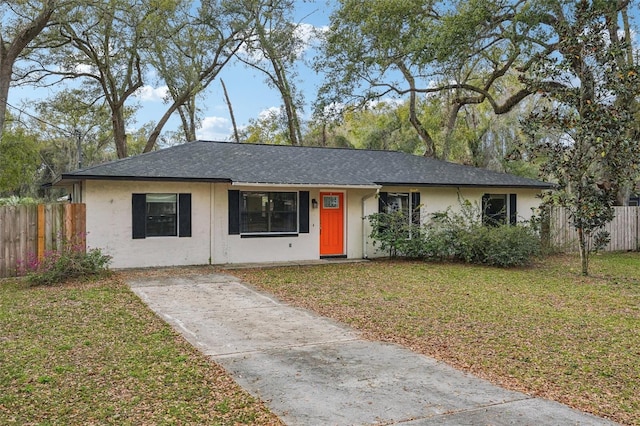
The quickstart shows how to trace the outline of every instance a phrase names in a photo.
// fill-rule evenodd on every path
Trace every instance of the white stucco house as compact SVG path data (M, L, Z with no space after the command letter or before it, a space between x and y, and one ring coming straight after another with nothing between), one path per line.
M460 208L459 199L485 204L498 221L528 220L539 203L537 194L553 185L534 180L397 152L385 151L247 144L224 142L195 141L184 144L63 174L53 185L69 187L74 202L86 203L87 246L100 248L113 257L112 268L311 260L329 257L360 258L377 256L369 236L368 214L384 210L418 211L410 220L425 222L433 212Z

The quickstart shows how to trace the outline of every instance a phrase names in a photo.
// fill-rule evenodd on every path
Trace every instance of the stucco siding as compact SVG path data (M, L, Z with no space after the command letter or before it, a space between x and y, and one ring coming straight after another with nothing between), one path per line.
M309 209L309 233L300 233L296 236L284 236L274 237L264 236L247 238L240 235L229 235L228 216L228 190L253 191L299 191L300 188L262 186L258 187L244 186L234 186L227 184L216 184L214 209L215 213L212 262L215 264L292 261L319 259L319 247L318 243L319 233L319 218L318 209ZM310 189L310 199L314 198L318 199L318 191Z
M423 206L421 217L425 220L429 218L432 213L445 211L450 206L452 212L460 212L462 208L462 203L466 201L470 202L474 208L480 210L482 205L482 196L485 194L517 194L517 214L518 222L528 221L532 215L532 209L539 206L540 201L537 195L540 194L540 190L509 188L462 188L458 189L454 188L426 188L421 190L421 202Z
M380 192L420 192L420 214L421 222L425 223L429 221L433 213L443 212L449 209L453 212L461 212L464 201L470 202L472 206L480 211L484 194L517 194L517 222L524 222L529 220L539 207L540 201L538 197L540 190L534 189L506 188L452 188L424 187L418 188L396 187L383 187ZM367 239L366 248L366 257L376 257L387 256L388 253L381 252L373 245L373 241ZM367 201L367 215L378 212L378 198ZM369 236L371 228L367 221L365 231Z
M83 199L87 206L86 226L88 247L99 248L112 257L111 267L118 268L205 264L209 262L210 252L210 193L211 185L207 183L170 183L115 181L90 181L85 182ZM192 193L192 237L150 237L139 239L132 239L132 193Z
M83 183L83 200L87 205L87 242L89 247L97 247L113 257L112 267L117 268L184 265L315 260L320 258L320 208L309 208L309 232L290 236L271 237L267 236L251 237L229 234L229 190L250 191L309 191L309 200L320 200L320 192L340 192L344 194L344 254L349 258L374 257L387 255L377 251L368 237L371 232L368 216L378 211L378 198L374 189L349 188L340 190L325 188L235 185L224 183L198 183L111 181L88 180ZM134 193L191 193L191 237L149 237L142 239L132 239L132 197ZM423 222L428 221L432 213L444 211L449 207L454 211L460 211L461 201L467 200L479 208L483 194L517 194L517 212L519 221L528 220L539 203L538 190L481 188L383 187L382 192L420 192L420 217Z

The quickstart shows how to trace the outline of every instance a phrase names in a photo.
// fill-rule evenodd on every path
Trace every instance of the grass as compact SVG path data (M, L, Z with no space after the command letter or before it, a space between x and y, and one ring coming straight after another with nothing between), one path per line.
M511 270L455 264L393 261L234 271L235 275L298 306L309 308L359 329L368 338L396 342L507 387L556 400L624 424L640 425L640 253L597 255L592 260L592 277L581 277L576 257L554 257L532 267ZM221 368L200 353L145 307L123 282L121 274L95 282L76 282L56 287L27 288L22 281L0 280L0 424L211 424L281 424L262 404L243 391ZM211 273L209 267L187 273ZM185 274L187 270L157 272ZM141 271L131 274L152 274L156 272Z
M0 424L41 425L112 424L125 425L154 424L161 425L184 424L228 425L237 424L282 424L265 406L241 389L221 368L195 349L145 306L128 288L117 275L94 282L77 282L55 287L28 288L22 281L0 280Z
M579 260L573 257L554 257L531 267L510 270L459 264L441 264L401 261L376 261L363 264L346 264L235 271L236 275L292 304L310 309L359 329L368 338L398 343L509 388L552 399L624 424L640 425L640 253L594 255L591 266L592 277L579 276Z

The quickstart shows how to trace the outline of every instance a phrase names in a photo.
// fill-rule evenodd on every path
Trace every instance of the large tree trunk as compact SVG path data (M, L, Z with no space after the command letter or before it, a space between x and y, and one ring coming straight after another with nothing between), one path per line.
M183 133L185 137L186 142L192 141L196 139L195 128L195 111L194 113L195 106L191 100L189 103L178 107L178 111L182 124Z
M5 57L0 57L0 141L2 137L5 122L9 88L11 80L13 64L8 61Z
M452 138L456 123L459 111L462 107L462 103L454 102L448 116L447 122L441 159L447 161L449 157L452 142Z
M8 98L8 94L12 77L13 67L18 57L30 42L42 32L52 15L56 4L56 0L49 0L43 3L41 12L31 21L27 22L25 27L19 29L12 42L6 42L0 34L0 140L1 140L5 123Z
M114 135L117 156L119 159L126 158L128 155L126 134L125 125L125 121L121 111L112 111L112 119Z

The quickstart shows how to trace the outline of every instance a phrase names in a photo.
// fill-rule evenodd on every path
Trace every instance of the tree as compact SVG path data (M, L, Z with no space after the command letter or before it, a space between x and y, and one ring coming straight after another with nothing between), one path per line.
M103 103L93 103L85 99L85 93L79 89L67 89L57 93L34 107L39 117L30 123L31 130L36 132L42 145L42 156L47 165L47 172L42 176L43 182L50 181L62 173L112 160L117 157L112 143L113 139L109 108Z
M157 29L160 21L157 17L171 12L175 6L174 1L152 4L141 1L132 2L121 0L110 0L106 2L93 2L77 7L69 17L48 30L48 44L51 48L39 60L44 66L40 72L46 75L58 76L64 79L81 79L87 99L103 99L110 110L116 152L119 159L128 156L126 130L126 109L131 97L144 85L144 65L142 61L142 51L151 44L153 31Z
M240 61L266 75L267 83L279 91L283 102L283 108L287 122L287 135L292 145L301 145L302 135L299 114L302 103L301 94L297 92L293 81L295 77L294 66L304 49L304 42L301 25L292 22L292 11L294 7L294 0L279 0L266 2L259 0L255 0L247 10L253 24L253 28L248 38L244 50L236 55Z
M281 108L272 108L262 113L257 119L250 119L248 125L239 130L239 140L246 143L260 143L280 145L290 145L290 140L288 137L286 119Z
M0 144L0 194L5 195L29 196L34 195L35 190L34 185L36 181L37 172L41 164L39 153L39 145L35 136L30 134L22 127L14 126L5 130Z
M197 10L195 17L191 12L191 2L184 2L169 22L163 22L162 25L169 27L170 31L156 37L147 55L149 62L158 72L160 80L167 86L168 93L167 100L168 108L152 130L143 151L148 152L154 148L161 131L174 112L178 111L186 142L196 139L197 113L196 96L211 84L244 43L247 29L252 26L250 20L244 16L243 2L204 2Z
M543 58L534 64L531 76L526 81L531 91L536 91L546 101L526 119L525 128L530 138L529 150L542 159L542 172L558 182L557 190L552 196L552 200L568 208L572 222L578 233L582 275L588 275L589 252L594 248L607 242L608 236L601 228L613 218L613 207L619 189L630 181L638 172L637 160L640 156L640 133L636 118L638 110L636 98L640 85L639 70L630 51L628 21L624 19L629 2L581 1L576 3L545 2L537 11L540 22L554 30L558 37L555 46L558 55ZM619 37L619 25L621 21L625 27L622 33L627 35Z
M9 90L13 76L15 63L30 43L39 35L49 22L57 5L55 0L45 0L40 2L4 1L0 7L0 13L2 21L0 28L0 141L2 138L5 121Z
M344 0L332 16L330 29L323 44L322 54L317 61L317 70L327 72L327 80L320 90L319 110L329 104L346 103L364 106L371 100L392 96L407 98L409 110L407 118L424 144L424 155L448 158L449 146L459 113L464 106L488 103L496 114L504 114L531 93L524 86L510 93L496 90L497 83L517 64L525 71L527 66L521 58L522 52L529 52L529 40L520 36L524 22L517 19L526 2L482 0L449 2L433 0L427 2L415 0L401 2L372 0ZM438 149L433 135L420 119L419 112L420 95L446 94L450 99L445 122L446 135L443 146Z

